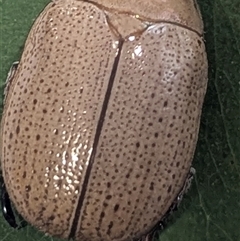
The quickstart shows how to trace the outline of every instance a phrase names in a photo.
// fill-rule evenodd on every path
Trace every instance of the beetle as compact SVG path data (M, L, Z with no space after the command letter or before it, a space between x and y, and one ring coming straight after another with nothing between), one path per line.
M177 206L191 177L190 169L197 141L202 106L207 86L207 60L203 36L203 23L197 3L193 0L178 1L174 0L164 1L106 0L85 1L77 0L53 0L46 7L36 20L29 33L20 62L14 65L9 73L5 93L3 117L1 123L1 163L4 181L8 192L3 194L7 201L8 195L19 213L31 224L43 231L57 237L88 241L120 241L137 240L147 234L173 209Z

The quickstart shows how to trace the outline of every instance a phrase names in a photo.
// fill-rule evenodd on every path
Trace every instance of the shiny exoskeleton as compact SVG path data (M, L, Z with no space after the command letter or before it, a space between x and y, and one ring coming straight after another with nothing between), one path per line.
M99 0L92 1L70 0L53 0L47 6L34 23L25 44L24 50L17 69L9 74L5 97L0 139L1 165L5 184L11 200L20 214L30 223L43 231L55 236L84 241L128 241L138 239L149 232L169 211L184 189L189 172L197 140L202 106L207 84L207 61L203 37L203 26L199 10L195 1L163 0L152 1L138 0Z

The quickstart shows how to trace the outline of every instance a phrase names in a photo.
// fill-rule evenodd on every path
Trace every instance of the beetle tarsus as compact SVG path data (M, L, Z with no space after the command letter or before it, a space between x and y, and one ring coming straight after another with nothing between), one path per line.
M4 102L5 104L6 97L8 93L9 88L11 84L11 82L16 72L17 68L19 64L19 61L14 61L16 62L13 62L11 67L8 73L7 78L5 83L4 96Z
M16 221L11 204L8 193L7 192L5 186L5 184L2 184L1 199L1 204L2 212L4 217L11 227L18 229L19 227L16 222Z
M170 207L168 213L167 211L167 216L171 215L174 211L178 210L178 208L182 200L184 195L189 191L193 178L196 172L194 168L192 167L191 167L188 175L185 182L183 187L179 193L177 197L174 201Z

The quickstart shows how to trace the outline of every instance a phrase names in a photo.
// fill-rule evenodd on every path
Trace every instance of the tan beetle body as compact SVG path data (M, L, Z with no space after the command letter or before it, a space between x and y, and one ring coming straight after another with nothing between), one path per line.
M1 126L1 158L4 180L11 199L18 211L29 222L43 231L62 238L74 237L77 241L124 241L136 239L149 232L164 215L183 187L190 168L197 140L201 111L207 83L207 62L204 44L202 37L203 31L201 16L194 0L159 0L153 1L137 0L101 0L91 1L69 0L55 0L48 5L36 20L30 32L18 67L8 86Z

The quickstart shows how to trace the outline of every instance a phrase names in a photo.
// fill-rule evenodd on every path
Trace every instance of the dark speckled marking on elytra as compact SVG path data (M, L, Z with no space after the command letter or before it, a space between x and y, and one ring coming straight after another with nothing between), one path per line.
M90 157L89 164L87 168L85 177L81 191L79 199L72 224L71 230L69 236L69 238L74 238L77 228L81 211L81 210L85 196L86 190L87 188L90 175L93 164L95 158L96 150L98 146L99 137L100 137L104 120L108 105L109 100L115 77L118 65L119 60L121 55L121 51L123 43L123 40L120 39L119 42L118 51L114 61L113 66L109 80L107 89L103 103L103 105L100 116L98 121L97 126L96 132L93 145L93 149ZM99 223L99 228L105 213L104 215L104 211L100 216ZM108 233L111 229L113 225L112 221L109 225Z
M160 1L130 0L94 0L88 1L70 0L53 0L45 9L35 22L28 37L19 66L6 96L0 137L1 157L4 179L10 198L24 218L35 227L50 235L66 238L71 234L77 241L129 241L142 237L161 219L182 187L190 167L196 143L202 104L207 84L207 59L202 37L203 31L201 17L194 0L179 1L175 0ZM122 36L124 40L120 53L116 52L118 36Z

